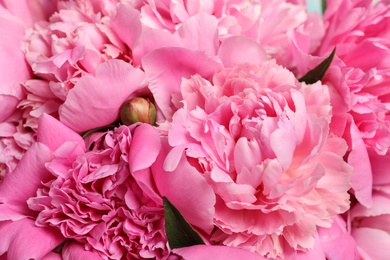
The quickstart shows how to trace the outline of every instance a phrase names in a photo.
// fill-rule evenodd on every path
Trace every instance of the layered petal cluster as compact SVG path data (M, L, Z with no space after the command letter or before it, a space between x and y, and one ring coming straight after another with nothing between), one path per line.
M29 207L39 212L35 224L42 227L49 226L58 228L65 237L73 239L85 245L85 249L92 249L100 254L104 259L122 259L145 258L164 259L168 254L167 245L164 227L164 213L159 196L156 201L145 193L130 172L129 163L129 157L130 149L138 149L132 147L133 131L146 131L153 134L152 126L145 125L132 129L126 126L122 126L104 135L99 139L94 141L94 146L91 151L85 152L70 144L65 145L56 151L54 160L47 163L47 167L55 177L45 184L43 188L38 190L36 197L28 200ZM147 143L151 146L160 147L159 143ZM152 156L150 153L144 156Z
M82 76L94 73L99 64L107 60L117 58L130 61L125 45L111 29L110 19L114 14L113 3L107 2L106 6L102 3L94 3L90 1L58 1L56 12L51 15L49 20L42 20L35 23L26 32L23 48L27 60L35 76L39 78L26 83L24 91L28 94L19 106L25 110L25 116L29 126L36 130L37 120L41 114L45 113L56 116L58 112L58 106L66 100L68 93ZM41 96L37 99L38 92Z
M209 81L197 75L182 82L183 107L174 113L172 125L169 131L169 143L173 148L163 165L168 172L178 170L178 159L184 153L189 162L208 182L216 194L216 200L214 222L217 228L211 237L215 243L247 249L268 257L283 258L293 251L307 251L313 248L318 235L317 227L331 227L334 216L346 211L349 207L349 195L351 167L343 160L347 147L345 140L328 134L331 115L331 109L327 87L318 83L311 85L299 84L292 73L278 65L273 60L259 65L242 64L220 71Z
M33 133L25 128L22 121L20 113L16 113L3 122L0 123L0 183L4 176L14 170L17 165L27 149L30 147L34 140Z
M252 1L247 1L243 0L237 1L214 1L172 1L166 0L162 1L148 0L141 8L141 20L144 26L155 29L164 29L173 32L184 22L194 16L200 13L216 16L218 23L218 38L222 41L228 37L240 35L255 40L265 47L268 54L272 57L277 59L280 64L291 67L295 64L291 60L291 55L289 45L291 34L296 31L305 34L310 31L312 38L301 39L306 45L310 45L314 48L318 47L319 39L323 32L321 26L320 17L314 14L309 16L306 11L306 5L300 1L290 1L282 0L272 1L268 0ZM316 28L310 28L314 22L318 25Z
M372 185L389 183L389 178L384 174L383 170L389 157L390 139L389 102L389 94L388 85L390 81L389 66L390 56L390 34L389 25L390 9L386 1L351 0L345 1L332 0L327 3L328 7L324 15L324 21L326 28L325 35L319 48L314 53L321 56L327 54L335 47L337 48L337 61L328 71L323 82L331 87L331 102L336 112L331 126L332 132L339 136L343 136L347 140L349 147L348 161L354 168L354 173L352 179L353 188L357 199L367 207L371 206L372 200L371 193Z

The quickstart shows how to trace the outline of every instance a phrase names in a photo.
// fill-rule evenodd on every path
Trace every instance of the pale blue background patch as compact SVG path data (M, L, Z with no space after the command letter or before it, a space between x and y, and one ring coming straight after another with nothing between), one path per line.
M305 0L307 1L308 11L311 12L315 12L322 13L321 0Z

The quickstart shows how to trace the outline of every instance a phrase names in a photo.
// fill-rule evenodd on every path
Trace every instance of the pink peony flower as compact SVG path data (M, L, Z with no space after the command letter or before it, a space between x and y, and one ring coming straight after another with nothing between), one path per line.
M145 124L128 126L122 126L106 133L95 133L88 138L86 151L84 141L78 134L50 116L45 114L40 117L37 135L37 142L31 146L12 174L6 175L0 186L0 230L4 236L0 242L0 257L5 254L11 259L38 259L60 252L66 260L80 255L90 259L167 259L171 254L167 242L164 227L164 213L161 196L168 196L184 215L194 223L200 232L211 232L214 200L212 190L201 176L189 172L183 167L183 173L175 175L165 174L161 165L166 152L160 153L160 149L166 150L166 143L153 126ZM194 184L198 187L207 187L194 193L189 193ZM182 183L176 190L168 189L171 183ZM184 210L190 201L194 206L190 209ZM23 229L31 230L30 234L24 234ZM19 188L15 196L15 187ZM39 239L31 239L36 235Z
M214 75L212 82L197 75L182 81L183 107L174 113L172 125L168 133L171 150L164 164L165 170L174 172L180 169L178 163L183 153L197 172L205 178L216 194L214 222L216 228L210 239L215 243L246 249L271 258L284 258L295 252L305 252L314 248L318 236L317 227L329 228L335 216L346 211L349 207L349 196L351 167L342 160L347 148L343 139L328 134L331 115L331 108L327 88L319 83L309 85L298 83L293 74L272 61L256 65L244 64L225 69Z
M308 16L305 3L301 1L287 1L283 0L273 1L268 0L254 1L172 1L166 0L162 1L148 0L141 8L141 21L144 26L155 29L163 29L173 32L183 23L200 13L212 15L217 18L218 34L218 38L222 41L232 36L241 35L257 41L262 45L270 56L277 59L278 63L287 66L293 66L289 45L290 33L295 31L306 32L309 24L315 20L320 22L320 17L314 15ZM317 48L320 38L314 37L311 39L305 39L305 44L313 44L313 48ZM322 31L317 24L317 28L308 29L315 34ZM207 30L207 27L202 29Z

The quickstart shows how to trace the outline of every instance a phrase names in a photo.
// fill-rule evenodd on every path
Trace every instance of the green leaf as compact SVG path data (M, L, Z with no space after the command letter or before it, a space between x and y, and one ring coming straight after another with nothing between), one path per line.
M308 84L313 84L323 78L325 74L332 62L336 51L336 48L334 48L332 52L329 56L313 69L308 72L302 77L298 80L301 82L304 82Z
M163 197L163 203L165 215L165 227L169 245L171 249L185 247L195 245L204 244L204 242L198 234L184 218L175 206L165 197Z
M322 12L324 15L327 5L327 1L326 0L322 0Z

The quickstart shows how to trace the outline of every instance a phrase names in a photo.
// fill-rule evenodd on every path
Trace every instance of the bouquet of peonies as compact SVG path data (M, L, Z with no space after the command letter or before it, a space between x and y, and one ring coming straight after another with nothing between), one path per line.
M0 0L0 209L0 260L51 259L285 259L374 260L389 259L390 231L390 2L386 0L327 0L324 14L308 13L305 0Z

